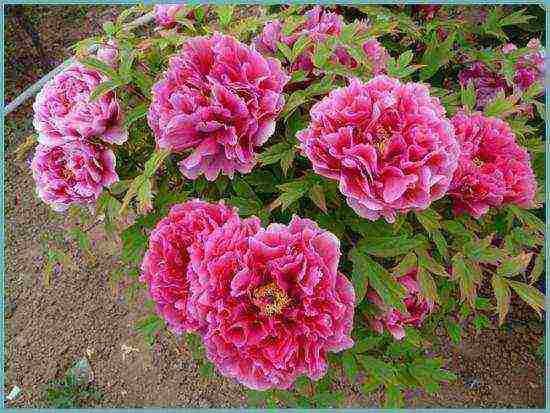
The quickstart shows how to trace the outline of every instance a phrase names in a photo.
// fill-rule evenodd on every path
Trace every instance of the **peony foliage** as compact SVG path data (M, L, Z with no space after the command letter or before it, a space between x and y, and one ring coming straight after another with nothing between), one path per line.
M512 300L520 298L540 314L545 300L538 286L543 269L544 107L543 103L544 53L540 39L524 28L536 17L514 7L412 6L190 6L179 5L134 6L104 25L105 35L81 41L74 48L77 61L43 87L33 106L37 143L31 164L38 196L53 209L79 216L79 225L69 232L79 245L93 254L87 231L100 222L118 245L119 268L113 271L112 283L125 282L129 290L145 289L152 314L135 326L152 344L161 330L185 339L207 375L217 372L250 388L250 405L301 407L337 407L344 400L335 383L359 384L365 395L383 388L387 407L403 406L405 393L414 388L436 393L439 383L455 379L442 360L427 351L439 339L435 327L442 327L452 341L459 343L463 328L471 322L478 329L505 322ZM156 14L153 25L130 30L126 23L151 9ZM53 249L47 265L67 265L67 255Z

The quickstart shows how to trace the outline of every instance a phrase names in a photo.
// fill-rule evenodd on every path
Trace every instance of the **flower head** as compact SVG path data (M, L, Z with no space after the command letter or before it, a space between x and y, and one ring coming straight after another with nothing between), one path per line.
M473 62L466 68L459 72L458 77L460 84L465 87L466 87L470 81L473 85L476 92L476 105L479 109L483 108L500 93L510 90L504 77L491 70L482 62Z
M459 151L450 122L446 119L444 110L436 98L431 97L426 86L416 83L402 83L395 79L379 75L367 83L354 79L347 87L334 90L310 110L311 119L309 127L297 134L303 152L310 159L317 174L339 181L340 191L346 196L348 204L361 216L373 220L383 216L388 222L393 222L397 213L425 209L433 201L441 197L446 193L456 166Z
M379 314L370 320L371 327L379 333L382 333L385 327L397 340L403 339L405 335L405 326L420 327L425 318L433 311L435 304L430 300L423 298L420 294L420 290L417 278L417 269L415 268L405 275L397 278L397 282L406 288L407 294L403 302L408 313L404 313L397 309L387 306L375 290L367 291L367 299L373 303L379 310Z
M199 330L200 325L193 315L193 309L189 299L190 293L190 285L187 275L189 260L189 249L194 243L201 242L214 230L228 221L238 220L235 209L227 206L222 203L212 204L198 200L192 200L172 207L167 217L163 218L152 232L149 239L149 247L143 259L141 281L147 284L150 296L156 304L157 312L164 318L171 329L177 333L194 331Z
M169 68L162 80L155 84L152 91L153 99L148 116L149 125L153 129L158 146L179 152L191 149L192 153L180 163L181 172L190 179L196 179L202 172L208 180L214 180L220 172L232 177L235 171L249 173L255 164L255 148L262 146L274 131L276 118L283 106L284 100L281 92L289 77L285 75L276 59L265 57L229 36L216 34L210 37L197 37L190 39L183 45L180 53L170 59Z
M65 210L72 204L78 204L85 205L95 203L104 188L118 181L118 177L115 170L115 158L112 151L101 146L81 141L70 141L58 146L48 146L41 144L37 146L36 151L31 163L31 167L38 195L44 202L48 204L56 211L60 212Z
M535 177L531 168L529 154L517 144L513 133L507 123L499 119L487 117L480 114L467 115L463 113L457 113L452 119L456 134L461 150L459 165L455 172L449 193L453 200L453 209L456 214L466 212L477 218L481 217L491 207L499 207L504 204L512 203L522 207L528 207L532 205L537 186Z
M183 4L156 4L154 7L155 20L158 25L165 28L169 28L173 27L176 23L176 16L180 11L184 9L185 5Z
M48 145L59 145L69 141L94 137L98 137L108 143L121 144L127 139L128 133L123 127L123 116L115 92L111 91L104 94L95 101L90 101L90 95L99 84L107 80L105 76L95 70L87 68L79 64L73 64L49 81L38 94L33 106L34 112L34 126L39 134L39 142Z
M294 217L289 225L272 224L265 230L259 228L259 220L254 218L238 223L227 224L213 232L201 248L193 252L191 268L195 273L198 312L208 325L203 337L207 356L223 374L253 389L289 388L298 376L304 374L315 380L323 376L327 368L326 353L352 347L351 332L355 298L352 284L336 270L340 256L339 241L330 233L319 228L314 222Z

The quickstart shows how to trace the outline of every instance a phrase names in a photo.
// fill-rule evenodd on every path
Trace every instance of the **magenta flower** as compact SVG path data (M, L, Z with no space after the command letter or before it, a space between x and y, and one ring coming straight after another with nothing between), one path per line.
M526 208L532 206L537 185L535 177L531 167L529 154L516 143L515 137L508 124L498 118L489 118L479 114L467 115L463 113L459 113L452 118L457 139L461 147L461 153L458 167L455 172L449 193L453 200L453 209L456 215L465 212L477 218L481 217L491 207L499 207L505 204L513 204Z
M178 333L195 331L199 330L199 324L193 315L193 305L190 301L189 281L187 277L187 269L189 261L189 254L188 250L193 244L202 242L216 228L228 221L239 220L234 208L230 208L221 202L217 204L211 204L198 200L192 200L172 207L167 217L163 218L152 232L149 239L149 248L144 257L142 264L140 281L147 284L149 294L155 303L157 311L166 321L171 330Z
M323 376L327 368L326 352L331 351L337 352L352 347L351 333L355 298L353 287L346 277L336 272L340 255L338 239L330 233L321 229L312 221L295 217L288 226L273 224L264 230L259 228L259 222L255 217L239 224L229 223L211 233L202 250L193 252L191 267L196 273L201 317L209 324L203 337L207 356L224 375L235 379L250 388L260 390L275 388L288 389L296 378L303 374L315 380Z
M60 145L51 147L41 144L37 146L36 151L31 163L31 168L36 185L37 194L45 203L50 205L53 210L60 212L64 211L72 204L86 205L95 203L104 188L118 181L118 176L115 170L115 158L112 151L101 146L81 141L70 141Z
M369 62L372 66L372 74L377 75L386 73L386 66L390 56L386 49L375 39L368 39L363 45L363 50Z
M158 25L165 28L169 28L173 27L176 23L176 15L186 6L183 4L156 4L154 7L155 20Z
M109 143L121 144L127 140L128 132L123 127L123 115L114 91L110 91L94 101L90 101L90 94L98 85L108 79L99 72L85 67L79 64L73 64L48 82L38 94L33 106L34 112L34 119L33 124L39 135L38 141L49 146L60 145L69 141L85 138L97 137Z
M406 288L407 294L404 299L404 303L407 313L403 313L399 310L386 305L376 291L370 289L367 293L367 299L373 303L379 310L379 314L369 320L372 328L379 333L383 333L385 327L392 335L395 339L400 340L405 337L405 326L420 327L423 322L426 318L433 310L435 306L434 302L421 296L417 278L417 269L415 268L405 275L397 278L397 282Z
M178 152L192 149L192 153L179 164L182 173L190 179L196 179L202 172L208 180L215 180L220 172L232 177L235 171L248 174L256 164L255 149L263 145L275 130L275 120L284 105L282 90L289 78L281 69L279 61L272 58L265 58L255 51L231 37L216 34L211 37L198 37L190 39L183 45L180 53L170 59L169 68L162 80L155 84L152 90L153 98L147 121L154 132L158 146Z
M514 77L514 83L518 86L520 90L524 90L530 87L534 82L543 82L544 78L544 53L539 39L534 38L528 42L527 47L538 50L536 51L527 53L519 59L515 67L516 69L516 73Z
M498 93L509 91L509 88L504 77L492 71L482 62L474 62L467 68L460 71L458 77L460 84L465 88L471 81L476 92L476 106L479 110L483 108L496 97Z
M379 75L365 84L355 78L347 87L334 90L326 97L312 107L309 128L296 134L303 152L312 162L314 171L323 176L339 181L340 191L346 196L348 204L361 216L373 220L383 217L389 222L393 222L397 213L404 213L410 210L421 210L427 208L431 202L442 197L446 193L456 167L459 151L450 122L446 119L444 110L437 99L430 96L427 86L416 83L401 84L398 80Z

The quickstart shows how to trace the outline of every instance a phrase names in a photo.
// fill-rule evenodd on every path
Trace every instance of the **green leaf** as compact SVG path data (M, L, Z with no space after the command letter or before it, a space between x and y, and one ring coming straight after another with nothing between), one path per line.
M405 306L402 301L406 294L405 288L395 280L395 279L386 269L366 255L357 246L350 251L350 259L354 265L352 274L352 278L357 298L356 305L360 303L364 296L366 284L360 285L366 275L369 285L378 293L386 305L397 308L401 311L406 312Z
M453 32L442 42L439 41L434 33L430 42L427 46L426 50L422 58L422 64L426 66L420 70L420 80L424 81L432 77L440 68L448 63L452 54L452 48L455 38L455 32Z
M383 382L387 382L392 380L394 376L394 372L391 365L381 360L371 356L367 355L357 355L356 357L359 362L367 373L371 375L378 381Z
M144 175L147 177L152 177L160 166L164 161L170 154L170 151L166 149L160 149L155 152L152 155L146 163L145 162Z
M545 225L543 221L533 214L526 210L520 208L514 205L509 205L508 209L524 224L534 229L541 231L545 231Z
M323 212L328 213L323 187L321 185L317 184L310 189L308 194L310 199L313 201L316 206L320 208Z
M532 257L532 253L522 253L517 256L503 261L501 265L497 268L497 275L505 277L513 277L525 271L526 267L530 262Z
M226 26L230 23L233 13L234 9L234 5L221 5L215 7L215 10L218 16L219 21L221 25L225 27Z
M537 282L542 274L542 273L544 269L544 263L545 259L544 252L541 252L536 256L534 265L531 271L529 279L530 284L533 284Z
M420 223L426 230L428 233L432 233L434 231L440 229L441 225L440 226L441 216L434 210L429 208L420 212L415 212L416 217Z
M79 58L79 62L88 67L95 69L99 71L108 77L113 81L120 84L122 83L116 71L110 66L104 62L96 58L90 57L85 58Z
M469 81L467 87L465 88L461 85L461 104L471 112L475 110L476 104L476 91L472 81Z
M484 115L488 117L499 117L503 118L510 114L512 110L515 107L513 102L504 96L504 95L500 95L487 104L484 110Z
M268 208L270 211L280 206L284 210L297 201L306 195L315 182L306 177L301 179L300 179L283 184L278 186L278 190L282 193L276 200L272 202Z
M497 312L499 316L499 325L502 325L504 321L509 310L511 297L511 293L510 288L506 279L495 274L492 278L492 284L497 303Z
M239 211L239 215L242 217L247 217L253 215L257 215L262 209L262 204L256 199L247 198L241 197L234 197L236 196L230 198L229 202L233 205L237 207Z
M294 43L291 53L291 57L293 57L289 60L292 62L311 44L311 39L310 41L309 35L305 35L301 37Z
M149 108L149 103L143 102L138 105L126 113L124 120L123 127L127 128L133 123L139 119L146 116Z
M293 61L293 53L291 48L286 44L282 42L278 42L277 44L277 48L288 61L291 62Z
M161 330L164 326L164 321L159 317L155 315L151 315L137 322L134 327L136 331L143 335L147 343L151 346L154 342L156 337L156 333Z
M138 213L142 214L146 214L154 208L152 202L153 198L152 187L151 179L143 179L141 184L137 191Z
M126 262L136 264L140 264L142 256L146 249L148 240L139 227L135 225L129 227L120 234L123 245L121 259Z
M384 408L399 408L403 407L404 403L403 395L400 389L397 385L391 384L386 387L385 396Z
M413 252L409 252L400 262L393 270L393 274L396 276L402 276L406 274L412 270L418 267L418 262L416 254Z
M357 248L368 254L379 257L392 257L406 254L410 251L418 247L422 244L422 240L418 238L414 238L412 239L405 236L396 236L394 237L368 237L364 238L357 244Z
M91 242L88 235L78 227L74 227L69 230L69 233L70 237L76 240L78 244L80 249L84 251L90 251L91 249Z
M120 85L115 82L111 80L108 80L101 83L94 89L90 95L90 101L95 101L101 97L102 96L116 89L116 88Z
M292 93L285 101L285 106L284 106L280 116L281 118L286 119L300 106L307 102L307 98L305 92L302 90L297 90Z
M433 274L440 276L449 278L450 276L442 265L437 262L424 251L420 251L418 255L418 265L423 268L424 268Z
M447 325L447 331L451 339L455 344L459 344L461 340L462 336L462 327L458 324L454 322L448 322Z
M520 297L523 300L536 311L539 316L540 316L541 311L544 311L544 305L545 297L538 289L534 287L524 283L511 280L507 280L508 283Z
M372 337L364 338L360 340L356 341L354 347L352 347L351 351L356 354L364 353L368 351L377 347L382 341L382 336L374 336Z
M344 371L349 382L352 384L354 383L358 373L358 366L353 353L349 351L345 351L342 356L342 363Z
M477 284L479 281L480 275L475 270L473 263L469 261L467 263L461 253L457 253L452 260L453 278L458 279L461 296L462 300L467 300L472 308L474 307L477 290Z
M437 287L433 278L424 268L420 267L418 270L417 275L419 283L420 291L421 295L425 298L434 302L439 302L439 297L437 291Z
M404 67L408 65L412 60L414 56L413 52L411 50L407 50L399 56L398 62L400 66Z
M490 325L490 321L486 316L482 314L477 314L473 321L474 325L474 326L478 332L483 329L489 326Z

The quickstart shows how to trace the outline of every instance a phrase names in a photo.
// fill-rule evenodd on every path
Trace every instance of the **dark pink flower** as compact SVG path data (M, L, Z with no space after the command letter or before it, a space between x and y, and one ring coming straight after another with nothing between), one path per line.
M154 85L152 90L153 100L149 110L148 121L154 132L158 146L178 152L192 149L192 153L180 163L181 172L190 179L196 179L202 172L208 180L215 180L220 172L232 177L235 171L249 173L256 163L255 149L263 145L275 130L275 120L284 105L282 90L289 78L281 69L279 60L265 57L229 36L216 34L210 37L191 38L183 45L180 53L170 59L169 68L163 79Z
M339 181L340 191L346 196L348 204L361 216L373 220L383 216L388 222L393 222L397 213L404 213L410 210L421 210L427 208L431 202L442 197L446 193L456 167L459 151L451 125L445 116L445 111L436 98L431 97L426 86L416 83L403 83L385 76L378 76L365 84L355 78L347 87L334 90L325 98L312 107L309 128L296 134L303 152L310 160L316 173Z
M532 52L527 53L519 59L515 67L516 69L516 73L514 77L514 83L518 86L520 90L524 90L530 87L534 82L543 82L544 78L544 53L539 39L533 38L528 43L526 47L537 50Z
M110 91L94 101L90 101L90 94L99 84L109 79L96 70L86 68L79 64L73 64L49 81L38 94L33 106L34 112L34 119L33 124L39 135L38 141L49 146L62 144L69 141L85 138L97 137L109 143L121 144L127 140L128 132L123 127L123 115L114 91Z
M420 327L427 316L433 311L435 304L430 300L425 299L420 295L420 291L417 279L417 269L414 269L405 275L397 278L397 282L406 288L407 294L404 299L404 303L407 313L403 313L399 310L386 305L376 291L370 289L367 293L367 299L373 303L378 308L379 314L369 320L372 328L379 333L383 332L384 328L388 330L397 340L403 339L405 335L405 326Z
M384 74L386 72L386 68L387 62L390 57L386 49L375 39L369 39L364 43L362 48L364 52L367 57L368 62L372 65L372 75Z
M463 113L457 113L452 119L456 137L461 147L461 153L458 167L455 172L449 193L453 200L453 209L456 214L466 212L477 218L481 217L489 208L511 203L526 208L531 206L536 190L536 180L531 168L529 154L516 143L515 136L506 122L496 118L489 118L479 114L467 115Z
M118 181L118 177L115 170L115 157L112 151L101 146L81 141L70 141L58 146L48 146L41 144L37 146L36 151L31 163L31 167L36 186L37 195L54 210L59 212L64 211L72 204L86 205L95 203L104 188Z
M204 244L201 251L193 251L191 267L195 272L197 300L200 316L208 325L203 338L207 356L222 373L253 389L289 388L297 377L304 374L315 380L323 376L327 368L326 352L331 351L337 352L352 346L351 334L355 297L353 287L346 277L336 272L340 255L338 239L330 233L319 228L314 222L294 217L288 226L273 224L264 230L259 228L259 220L251 219L238 224L230 223L214 231Z
M480 109L484 108L488 103L496 97L498 93L502 93L510 89L507 85L505 78L497 73L492 71L482 62L474 62L467 68L460 71L458 77L460 84L465 88L471 81L476 92L476 107Z
M144 257L141 268L142 272L140 281L146 283L151 297L156 305L157 311L166 321L171 330L177 333L188 332L199 330L200 325L193 315L193 305L190 301L189 282L187 275L189 256L188 249L196 243L201 243L214 230L228 221L240 220L234 208L228 207L221 202L217 204L212 204L198 200L192 200L172 207L167 217L163 218L152 232L149 239L149 248Z

